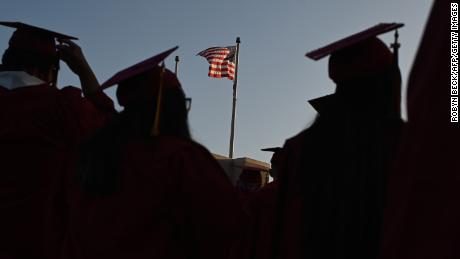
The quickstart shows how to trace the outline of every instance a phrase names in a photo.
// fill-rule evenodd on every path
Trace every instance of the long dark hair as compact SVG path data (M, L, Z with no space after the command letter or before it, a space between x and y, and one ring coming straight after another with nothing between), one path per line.
M85 190L96 195L109 195L116 191L120 188L121 165L120 163L125 145L130 140L136 139L148 142L155 142L155 137L150 136L156 110L156 97L149 102L145 102L135 103L127 105L123 111L115 116L111 121L81 146L79 159L77 169L78 175L78 179L82 184ZM187 119L187 113L184 92L179 88L170 89L166 88L163 95L160 129L161 135L173 136L185 139L191 139Z

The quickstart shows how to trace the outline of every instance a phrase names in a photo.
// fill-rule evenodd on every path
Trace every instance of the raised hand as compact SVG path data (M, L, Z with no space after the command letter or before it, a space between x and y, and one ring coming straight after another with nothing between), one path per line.
M70 40L61 40L60 42L61 44L57 46L58 51L61 60L63 60L74 73L79 76L82 90L85 95L91 94L99 89L99 84L92 70L83 53L81 48L77 44Z

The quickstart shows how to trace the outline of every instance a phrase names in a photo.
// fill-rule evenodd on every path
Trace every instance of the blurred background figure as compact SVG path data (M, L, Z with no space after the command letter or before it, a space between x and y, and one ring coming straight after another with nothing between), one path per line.
M249 215L250 220L246 232L245 240L240 251L240 258L271 258L274 237L273 237L275 222L278 197L278 178L281 173L280 170L285 159L283 149L280 147L262 149L262 151L273 152L271 160L271 168L269 172L273 180L267 184L252 196L245 205L245 208Z
M460 214L459 200L460 196L460 169L458 161L460 147L458 123L451 123L451 98L450 94L451 78L450 70L451 58L450 46L451 38L451 3L447 1L435 1L428 19L419 49L409 77L407 102L408 106L408 125L404 132L402 145L398 153L398 163L389 180L388 197L385 219L383 250L382 259L447 259L460 258L459 241L460 224L459 222Z
M260 169L258 168L244 168L241 173L237 182L237 184L236 188L241 192L249 195L249 194L257 191L261 189L263 185L265 185L268 181L268 174L262 174Z
M273 178L273 182L277 182L275 181L278 180L279 172L281 166L283 162L284 157L283 156L283 149L280 147L275 147L271 148L265 148L260 150L268 152L273 152L273 154L270 160L271 166L271 168L269 172L270 176Z
M112 101L102 92L95 92L99 85L80 48L70 40L76 38L44 29L16 22L0 22L0 25L11 27L16 29L10 39L9 44L3 55L0 70L0 179L0 258L53 258L55 253L45 254L47 244L54 243L61 238L54 230L61 224L58 219L49 214L55 204L50 195L58 188L58 179L66 170L70 152L79 143L107 121L114 111ZM74 87L66 87L59 91L56 85L60 58L80 77L82 90ZM64 43L56 46L56 39Z

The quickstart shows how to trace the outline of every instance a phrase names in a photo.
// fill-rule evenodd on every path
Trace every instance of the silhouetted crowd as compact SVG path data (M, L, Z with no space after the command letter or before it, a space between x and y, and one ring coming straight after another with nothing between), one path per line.
M308 101L319 114L310 126L295 136L286 140L283 147L265 150L273 152L270 172L274 180L262 188L259 171L245 170L236 187L210 152L191 138L188 126L188 101L176 74L165 68L163 62L177 47L158 54L121 71L102 84L98 82L74 37L18 22L0 22L4 26L16 28L3 55L0 70L0 259L121 259L166 258L293 259L297 258L326 259L429 259L460 258L460 213L459 126L450 122L450 17L450 2L435 1L409 77L407 100L408 122L401 120L401 74L398 64L398 43L392 44L393 51L376 36L399 28L403 24L381 24L308 53L315 60L329 56L329 77L336 85L335 93ZM64 62L80 79L81 87L56 87L60 61ZM116 98L124 110L117 112L112 101L102 90L116 86Z

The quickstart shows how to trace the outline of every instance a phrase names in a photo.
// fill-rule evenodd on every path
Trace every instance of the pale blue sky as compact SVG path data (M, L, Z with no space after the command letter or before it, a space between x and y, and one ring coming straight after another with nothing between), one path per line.
M405 84L432 2L431 0L351 0L347 1L317 0L236 0L232 1L208 0L169 0L164 2L148 0L113 1L103 0L82 0L78 1L60 0L17 0L2 4L2 20L26 22L79 37L78 41L101 83L110 77L116 71L176 45L181 46L176 53L181 59L179 77L187 95L193 98L190 125L194 138L215 153L227 155L229 138L232 94L232 82L226 79L207 78L208 66L206 60L194 55L207 47L232 45L237 36L241 36L240 66L236 128L235 157L245 156L269 162L270 154L260 152L260 148L283 145L284 141L306 127L316 114L306 100L333 92L334 86L327 76L327 59L315 62L304 57L306 52L381 22L401 22L406 24L400 31L400 64ZM78 78L62 65L59 81L60 85L79 85ZM7 28L0 28L0 50L5 49L12 30ZM389 33L380 37L389 44L393 41L393 34ZM174 54L166 63L170 69L174 69ZM113 97L114 89L107 91Z

